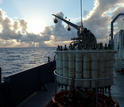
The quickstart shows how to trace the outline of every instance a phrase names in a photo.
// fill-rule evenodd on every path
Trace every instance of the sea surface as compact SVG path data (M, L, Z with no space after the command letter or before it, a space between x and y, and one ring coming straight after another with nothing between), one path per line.
M35 67L39 66L48 62L48 55L51 59L51 62L54 58L56 48L54 47L53 47L36 48L36 47L34 48L0 48L0 66L2 69L2 79L3 81L3 77L11 75L15 73L21 72L32 68Z

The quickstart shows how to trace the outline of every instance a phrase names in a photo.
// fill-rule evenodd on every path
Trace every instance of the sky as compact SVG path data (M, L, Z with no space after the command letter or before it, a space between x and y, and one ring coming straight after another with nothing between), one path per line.
M81 21L80 0L27 0L0 0L0 47L4 48L21 47L57 47L57 45L63 45L67 44L67 45L71 42L71 38L76 37L77 37L77 33L75 29L71 27L71 31L67 31L67 24L66 24L60 20L59 19L57 24L53 23L54 16L51 14L55 14L60 16L64 18L67 17L67 20L77 25L80 25ZM98 42L108 43L108 39L110 32L110 24L113 18L120 13L124 13L124 0L82 0L82 9L83 19L82 17L84 27L88 28L96 37ZM114 34L115 34L122 29L124 29L124 22L123 20L124 16L120 16L116 21L114 25Z

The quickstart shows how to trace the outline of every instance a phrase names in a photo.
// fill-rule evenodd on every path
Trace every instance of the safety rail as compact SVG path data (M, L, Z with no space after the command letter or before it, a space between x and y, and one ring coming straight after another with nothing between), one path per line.
M0 86L0 96L1 100L0 98L1 103L0 107L15 107L34 93L39 90L43 90L42 89L46 90L45 85L51 82L54 82L54 73L53 73L56 68L56 66L55 61L51 62L50 62L46 64L33 68L26 71L20 72L16 74L11 75L6 77L4 77L4 81Z
M74 80L79 81L84 81L85 79L85 81L89 80L87 81L92 80L101 80L105 79L114 78L117 76L115 75L117 74L113 73L113 76L109 77L99 78L88 78L90 79L84 78L74 78ZM62 78L69 79L71 80L73 78L64 76L58 74L55 69L54 73L55 75Z

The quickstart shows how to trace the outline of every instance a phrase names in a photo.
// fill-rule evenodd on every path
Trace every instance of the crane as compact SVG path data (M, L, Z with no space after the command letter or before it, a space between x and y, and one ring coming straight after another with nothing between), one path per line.
M114 45L113 38L113 24L117 19L119 16L124 15L124 13L119 13L111 22L111 45L113 49L113 43Z

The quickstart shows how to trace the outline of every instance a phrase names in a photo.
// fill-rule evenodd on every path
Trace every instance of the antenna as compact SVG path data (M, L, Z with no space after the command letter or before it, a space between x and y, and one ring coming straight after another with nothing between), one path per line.
M82 16L82 0L80 0L80 4L81 10L81 25L83 28Z

